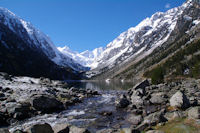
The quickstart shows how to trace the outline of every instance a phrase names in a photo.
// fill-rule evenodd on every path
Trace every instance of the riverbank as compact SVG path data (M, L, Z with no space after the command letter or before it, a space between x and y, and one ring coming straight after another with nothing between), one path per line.
M68 87L67 83L60 81L54 81L46 78L42 78L36 79L38 78L22 77L15 77L11 75L4 73L0 73L0 127L7 127L11 125L16 125L25 120L39 115L46 114L58 113L65 110L71 106L81 102L86 98L91 97L95 95L99 95L97 91L88 89L86 91L85 89L69 88Z
M96 86L90 86L91 89L70 87L66 82L59 81L55 81L44 78L39 79L27 77L14 77L4 73L0 73L0 125L1 127L0 132L5 133L17 133L87 133L119 133L123 132L128 133L146 132L150 133L159 132L157 133L184 132L199 132L200 122L200 80L190 79L179 82L173 82L156 85L152 85L148 80L146 80L128 90L99 89L102 87L96 88Z
M151 85L148 80L146 80L131 89L117 101L117 107L125 109L129 111L127 112L132 112L128 119L132 122L131 131L138 132L152 130L147 133L176 133L180 132L187 133L196 133L200 132L200 88L199 90L200 84L200 80L192 79L187 79L180 82L173 82L156 85ZM161 131L155 131L159 129Z

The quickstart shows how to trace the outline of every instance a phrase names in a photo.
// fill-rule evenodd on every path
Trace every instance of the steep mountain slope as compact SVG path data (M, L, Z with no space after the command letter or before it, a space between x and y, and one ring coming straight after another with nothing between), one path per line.
M189 0L181 6L176 8L171 9L164 13L160 12L156 13L149 18L142 21L137 27L131 28L127 31L123 33L116 39L110 43L102 54L98 61L98 67L87 73L88 77L95 76L100 79L111 78L121 78L134 77L132 76L126 76L130 73L134 75L139 73L138 70L134 68L134 64L137 64L140 60L147 59L152 52L162 47L162 50L166 49L169 45L166 44L171 44L181 37L183 33L190 29L194 21L198 21L199 14L198 11L199 9L198 4L193 2L192 0ZM162 52L161 50L156 52Z
M12 74L19 75L36 76L34 77L44 76L56 79L60 79L73 77L77 71L86 69L68 57L59 52L48 37L40 31L32 26L31 24L23 20L8 10L4 8L0 8L0 55L1 53L0 60L0 71L4 71Z
M65 55L71 58L75 61L80 63L81 65L86 67L91 68L95 67L95 63L96 61L103 51L103 48L101 47L97 48L92 51L87 50L83 52L80 53L76 52L73 51L69 49L70 48L66 46L64 47L57 47L59 48L57 49Z
M195 78L200 78L200 29L200 20L198 21L194 21L195 26L192 27L191 30L187 31L187 34L179 40L177 45L181 45L179 47L181 46L181 48L177 49L175 47L171 47L176 51L171 54L171 56L166 57L166 58L155 65L154 65L149 69L145 71L144 76L152 79L153 84L157 84L165 81L178 80L190 77ZM160 54L163 56L164 54L165 53Z
M200 7L199 3L194 2L184 10L182 14L179 18L175 27L169 38L162 46L157 48L148 56L139 61L135 62L134 60L130 63L127 65L126 63L125 69L121 70L116 73L115 73L114 77L120 79L131 79L135 80L134 76L135 77L138 78L142 77L144 72L149 71L153 68L161 64L172 57L177 52L181 50L188 44L192 44L191 41L200 39L199 33L200 11ZM175 63L181 64L182 59L178 60L173 64L177 64ZM168 71L167 73L173 73L173 69L169 69L172 71ZM188 56L183 54L182 54L181 57ZM146 72L145 76L149 75Z

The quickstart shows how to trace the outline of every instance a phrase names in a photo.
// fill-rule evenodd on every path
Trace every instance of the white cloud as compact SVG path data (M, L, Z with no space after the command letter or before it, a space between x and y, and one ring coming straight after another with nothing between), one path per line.
M171 7L171 6L168 2L165 6L166 9L167 7L167 9Z

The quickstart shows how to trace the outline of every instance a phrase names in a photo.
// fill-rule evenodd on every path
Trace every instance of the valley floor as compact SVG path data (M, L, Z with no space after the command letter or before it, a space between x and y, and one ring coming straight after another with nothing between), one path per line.
M66 82L59 81L55 81L45 78L35 79L37 78L23 77L15 77L4 73L0 73L0 133L6 133L69 133L121 133L141 132L154 133L176 133L180 132L185 133L196 133L200 132L200 80L190 79L178 82L173 82L156 85L152 85L147 79L134 87L132 86L130 90L99 89L90 86L92 89L70 87Z

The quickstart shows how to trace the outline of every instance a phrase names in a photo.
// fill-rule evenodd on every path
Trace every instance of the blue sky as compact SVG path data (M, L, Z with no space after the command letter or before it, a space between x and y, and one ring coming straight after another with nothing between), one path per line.
M138 23L147 17L149 17L153 14L158 11L165 11L171 8L181 5L185 0L0 0L0 6L7 8L19 16L27 21L31 22L34 26L38 28L50 37L56 46L63 46L67 45L73 50L80 52L86 50L91 50L97 47L103 46L104 47L121 33L127 30L128 28L136 26Z

